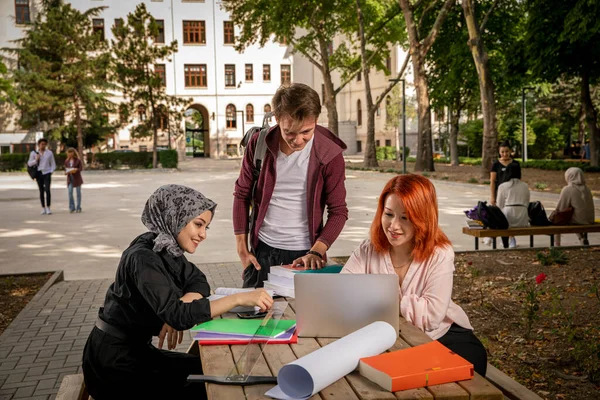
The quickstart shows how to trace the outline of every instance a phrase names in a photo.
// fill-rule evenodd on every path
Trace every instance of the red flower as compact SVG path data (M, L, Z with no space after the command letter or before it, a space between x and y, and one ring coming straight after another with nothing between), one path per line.
M540 273L535 279L537 284L541 284L547 277L546 274L542 273Z
M470 267L473 263L472 261L468 261L467 263Z

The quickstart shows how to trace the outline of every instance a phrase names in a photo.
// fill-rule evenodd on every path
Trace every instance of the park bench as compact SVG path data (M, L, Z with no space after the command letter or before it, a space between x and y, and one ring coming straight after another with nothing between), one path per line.
M496 249L496 240L498 237L521 236L530 236L530 247L534 247L534 236L539 235L546 235L550 236L550 247L554 247L554 234L573 234L578 233L583 234L586 239L588 233L600 232L600 222L588 225L573 225L557 226L553 225L547 226L534 226L517 228L499 229L472 229L467 227L463 227L462 233L471 236L475 237L475 250L479 250L479 239L488 237L493 239L493 249Z

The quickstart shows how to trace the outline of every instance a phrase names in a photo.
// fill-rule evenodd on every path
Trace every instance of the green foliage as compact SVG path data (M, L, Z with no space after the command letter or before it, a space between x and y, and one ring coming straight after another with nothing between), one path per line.
M527 149L532 158L538 159L551 158L553 153L561 149L565 145L559 128L550 121L545 119L537 118L533 120L529 124L535 135L535 145Z
M396 160L396 148L393 146L381 146L376 149L377 159L378 160ZM410 149L407 150L410 151Z
M565 253L556 247L552 247L549 251L541 251L537 253L537 258L541 265L544 266L559 264L557 265L563 265L567 263L568 259Z
M0 171L4 172L15 171L25 171L27 167L27 163L29 159L29 153L8 153L4 154L0 154ZM59 154L54 154L57 170L61 170L64 169L64 163L67 157L65 153L57 153Z
M479 183L478 179L471 177L473 178L471 178L466 182L470 183L475 184Z
M74 8L69 4L57 1L46 5L36 18L29 29L25 30L24 37L16 42L18 48L2 50L11 53L19 59L19 68L14 70L17 98L17 105L21 111L19 124L26 128L39 126L41 121L58 130L65 129L64 120L75 121L80 117L83 121L79 128L87 125L86 116L100 108L104 111L111 108L112 104L108 99L108 90L113 88L106 78L109 59L106 42L93 33L92 18L100 14L105 7L96 7L83 12ZM80 153L84 149L79 147Z
M460 125L459 130L459 137L463 137L471 151L471 154L476 157L481 157L482 152L483 138L483 120L480 119L476 120L468 121Z
M13 84L12 80L8 75L8 71L6 65L0 60L0 104L8 101L13 102L15 101L15 94L13 88Z
M536 188L534 189L540 190L544 190L549 186L545 183L535 183L534 187Z
M178 164L178 158L177 151L175 150L165 150L163 151L159 151L158 156L159 154L159 160L163 168L177 168Z
M147 118L141 118L132 133L133 137L140 137L153 135L155 145L157 141L157 129L161 117L166 118L169 124L172 117L180 118L184 107L191 102L191 99L182 99L175 96L168 95L160 77L154 73L154 65L170 60L171 55L177 51L177 41L157 46L154 42L159 33L159 25L146 8L145 3L140 3L133 12L128 14L127 21L120 25L113 26L112 31L115 39L111 41L112 55L113 78L119 85L127 99L127 103L122 103L120 111L127 116L150 113ZM156 146L154 146L153 159L156 167L158 162Z
M522 310L523 320L526 330L526 337L530 338L532 327L535 321L539 320L539 314L540 306L539 295L545 293L542 285L543 280L538 284L536 280L525 276L525 274L521 274L513 287L519 292L523 298L522 305Z

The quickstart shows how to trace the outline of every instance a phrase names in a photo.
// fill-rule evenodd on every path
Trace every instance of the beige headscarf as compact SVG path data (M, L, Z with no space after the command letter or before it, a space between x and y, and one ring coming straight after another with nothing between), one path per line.
M567 169L565 173L565 179L568 185L577 188L582 194L586 191L586 187L583 172L580 168L574 167L570 167L572 168Z

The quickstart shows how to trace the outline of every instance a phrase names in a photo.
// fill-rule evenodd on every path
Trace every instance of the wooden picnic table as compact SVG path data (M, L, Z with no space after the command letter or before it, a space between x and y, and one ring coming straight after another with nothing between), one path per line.
M390 393L354 371L345 377L338 380L310 399L317 400L341 399L346 400L406 399L503 400L503 393L484 378L477 374L470 380ZM280 344L266 345L262 354L251 375L276 376L281 367L336 340L327 338L299 338L297 344ZM212 345L210 346L200 346L200 354L204 374L214 376L227 376L233 368L235 363L243 353L244 345ZM265 394L273 385L236 386L207 384L208 400L233 399L269 399ZM400 317L400 336L390 351L418 345L431 341L427 335ZM288 299L289 306L282 318L295 320L294 299ZM225 318L230 317L226 313Z

